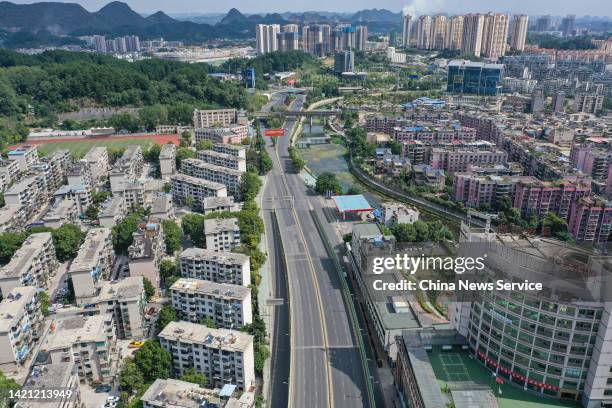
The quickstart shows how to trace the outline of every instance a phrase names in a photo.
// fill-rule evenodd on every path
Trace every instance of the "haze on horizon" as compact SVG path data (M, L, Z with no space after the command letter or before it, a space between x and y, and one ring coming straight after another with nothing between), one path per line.
M232 8L236 8L244 13L265 13L293 11L297 12L310 11L355 12L363 9L382 8L396 12L402 10L409 11L414 14L443 12L448 14L491 11L537 15L545 14L558 15L571 14L597 16L612 16L612 6L610 0L498 0L464 0L460 2L453 0L415 0L411 1L401 0L336 0L331 9L329 0L299 0L290 3L291 8L285 0L261 0L257 2L241 0L229 0L222 2L211 0L179 0L175 1L159 0L122 0L138 13L151 13L160 10L170 14L190 14L225 13ZM96 11L112 0L53 0L70 3L79 3L89 11ZM26 4L40 2L31 0L7 0L19 4Z

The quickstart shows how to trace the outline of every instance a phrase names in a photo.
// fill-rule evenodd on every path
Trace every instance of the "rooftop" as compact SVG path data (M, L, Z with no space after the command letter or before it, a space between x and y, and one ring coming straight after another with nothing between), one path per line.
M174 159L176 152L176 145L172 143L168 143L163 145L160 151L159 158L160 159Z
M103 252L103 248L106 246L107 242L111 235L111 230L107 228L95 228L89 230L84 242L79 249L77 256L73 261L70 268L69 272L84 271L90 271L97 266L99 259Z
M212 295L216 298L238 300L244 300L250 296L250 288L244 286L222 283L218 283L204 280L188 278L180 278L172 285L171 290L176 291L192 293L198 293L208 295Z
M235 264L242 265L249 260L249 256L237 253L220 251L219 252L212 250L193 247L184 250L180 255L180 259L185 258L198 260L200 259L204 260L215 261L221 264Z
M363 195L359 194L360 195L348 195L338 196L332 197L339 212L362 212L371 211L372 209L369 203Z
M127 301L130 300L138 299L143 296L144 290L143 276L135 276L133 277L127 277L121 280L111 281L103 281L98 294L94 302L101 302L113 300Z
M17 287L10 291L0 303L0 333L4 333L10 331L14 324L17 322L16 317L18 316L22 316L27 304L35 297L37 290L35 287L29 286Z
M204 179L191 176L184 174L175 174L171 176L171 180L176 180L186 182L190 184L200 185L212 190L219 190L226 189L225 185L220 183L209 181Z
M159 333L159 337L164 339L178 341L202 344L209 348L213 348L220 349L232 352L242 352L248 348L253 346L253 336L244 333L239 331L223 329L213 329L202 325L184 321L178 322L171 322Z
M60 364L49 364L38 366L34 366L23 387L22 390L41 390L50 389L48 390L70 389L70 378L74 375L73 370L69 369L65 362ZM42 400L23 400L18 402L14 408L37 408L41 407L45 408L62 407L64 403L68 398L62 400L58 399Z
M226 407L241 407L244 401L244 406L252 406L254 403L254 394L251 392L243 392L239 400L233 397L231 397L236 387L230 384L224 386L223 389L211 389L203 388L193 383L172 379L156 379L154 383L150 386L142 396L141 400L152 406L159 407L194 408L201 408L207 406L212 406L221 408Z
M47 351L71 347L74 343L95 342L107 341L107 322L112 319L112 315L105 314L90 316L72 316L54 320L47 335L41 344L40 349Z
M43 232L41 233L36 233L29 236L22 245L13 255L8 264L0 268L0 279L12 278L20 276L27 268L25 267L31 264L35 257L42 249L46 243L52 241L52 236L50 232Z
M204 231L205 235L214 234L230 231L239 231L238 220L237 218L216 218L212 219L204 219Z

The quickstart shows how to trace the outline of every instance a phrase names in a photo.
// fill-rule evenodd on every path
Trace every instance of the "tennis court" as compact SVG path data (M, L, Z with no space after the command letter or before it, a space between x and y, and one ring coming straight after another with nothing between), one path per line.
M460 355L456 353L441 353L439 356L444 372L445 372L449 382L467 382L471 380L468 370L462 359Z

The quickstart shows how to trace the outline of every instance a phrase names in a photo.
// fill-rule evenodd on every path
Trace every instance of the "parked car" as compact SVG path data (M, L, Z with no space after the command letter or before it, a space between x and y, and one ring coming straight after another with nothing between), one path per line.
M112 389L113 388L109 385L101 385L97 387L94 389L95 393L106 393L111 391Z
M144 344L144 342L142 341L132 341L132 342L128 344L128 348L139 348L143 346Z

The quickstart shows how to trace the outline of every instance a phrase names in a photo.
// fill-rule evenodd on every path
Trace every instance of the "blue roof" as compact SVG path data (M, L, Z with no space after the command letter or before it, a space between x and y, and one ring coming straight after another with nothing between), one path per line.
M372 208L366 199L363 195L345 195L341 196L337 196L333 197L334 200L337 207L340 212L370 211Z

